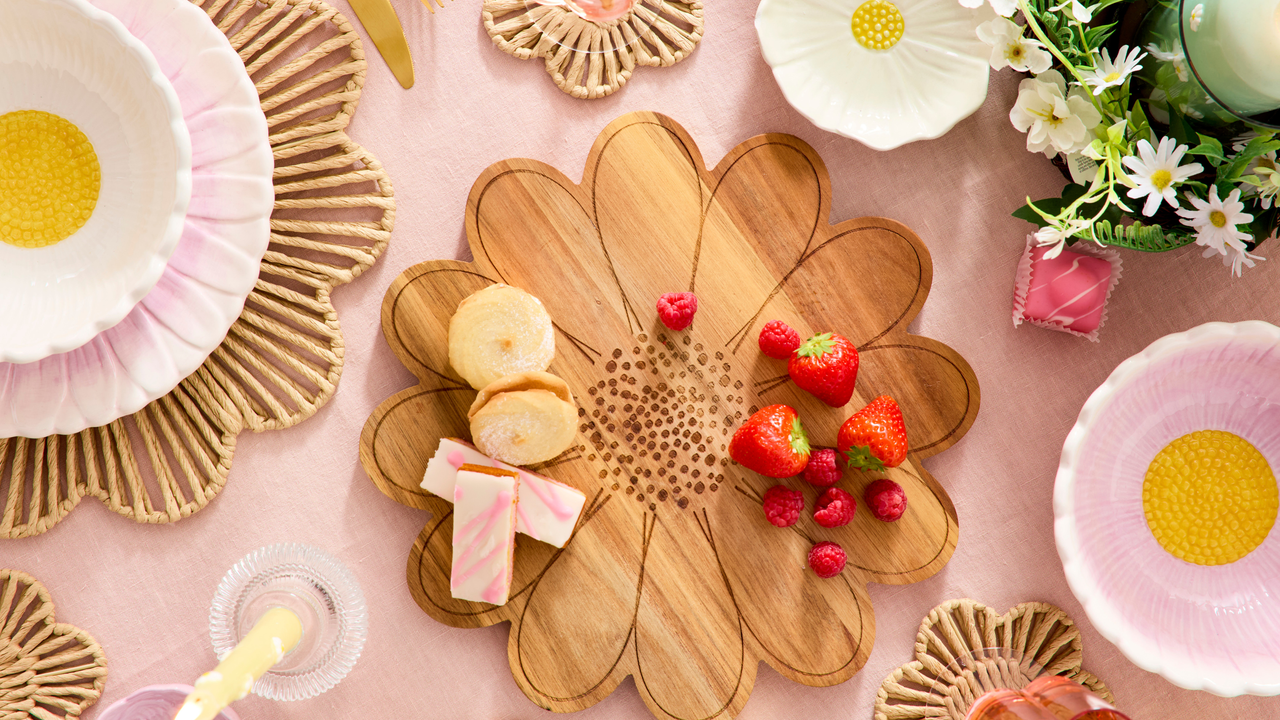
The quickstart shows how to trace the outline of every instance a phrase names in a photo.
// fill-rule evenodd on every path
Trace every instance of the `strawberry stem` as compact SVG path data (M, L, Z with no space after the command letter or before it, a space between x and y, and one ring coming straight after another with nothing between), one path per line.
M809 456L811 451L807 435L798 417L793 420L789 439L790 447L795 454L801 456Z
M869 446L852 446L844 452L849 466L866 471L883 473L887 471L883 462L872 453Z
M836 343L832 333L822 333L813 336L807 340L797 349L796 354L799 357L821 357L834 350Z

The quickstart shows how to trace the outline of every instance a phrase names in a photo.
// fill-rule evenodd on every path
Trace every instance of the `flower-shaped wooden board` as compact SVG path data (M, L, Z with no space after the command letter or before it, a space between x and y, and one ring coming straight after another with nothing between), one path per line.
M678 718L733 717L748 699L761 660L797 682L820 687L840 683L861 669L873 647L875 625L866 583L908 584L932 576L950 559L958 537L953 503L919 461L956 443L975 420L980 394L971 368L953 349L905 329L926 300L931 278L930 254L913 231L889 219L863 218L829 226L830 186L825 167L813 149L793 136L764 134L738 145L714 170L707 170L692 138L669 117L633 112L610 123L594 143L581 185L541 162L513 158L483 172L468 198L466 227L475 262L431 261L409 268L393 282L383 302L382 323L388 343L421 383L386 400L369 419L361 439L361 461L378 488L396 501L434 514L410 552L407 581L418 604L440 622L464 628L510 622L509 661L517 684L535 703L557 712L583 709L603 699L629 675L655 716ZM557 328L557 354L550 370L567 380L579 405L580 431L573 449L536 469L582 490L589 499L574 535L563 550L519 536L511 600L503 607L454 600L450 593L452 506L418 487L440 437L468 437L467 410L475 394L447 363L447 326L459 300L495 281L521 287L542 298ZM757 408L780 402L797 408L815 445L834 445L839 424L867 401L886 392L902 405L913 453L890 476L905 487L910 502L904 518L892 524L875 521L864 508L847 527L825 530L807 516L789 530L771 526L761 512L761 495L779 482L804 491L810 510L818 490L795 478L780 482L748 471L729 460L725 449L735 428ZM776 317L806 334L834 330L856 342L862 357L855 397L846 408L829 408L789 382L784 363L762 356L755 340L764 323ZM673 333L659 324L654 304L661 293L687 290L699 295L699 312L688 330ZM824 581L806 568L807 551L818 540L835 540L849 552L843 575ZM849 472L842 485L858 498L873 476Z

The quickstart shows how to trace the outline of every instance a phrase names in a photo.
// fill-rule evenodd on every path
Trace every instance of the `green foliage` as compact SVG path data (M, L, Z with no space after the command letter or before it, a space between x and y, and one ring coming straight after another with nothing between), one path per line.
M1104 220L1094 222L1092 229L1095 239L1104 244L1145 252L1162 252L1185 246L1195 241L1195 236L1189 233L1171 230L1167 231L1159 226L1147 225L1137 222L1127 225L1120 225Z
M1251 140L1239 154L1232 158L1230 162L1219 166L1215 184L1219 186L1220 196L1224 191L1230 191L1232 185L1240 179L1251 161L1260 156L1280 149L1280 139L1267 135L1262 135Z

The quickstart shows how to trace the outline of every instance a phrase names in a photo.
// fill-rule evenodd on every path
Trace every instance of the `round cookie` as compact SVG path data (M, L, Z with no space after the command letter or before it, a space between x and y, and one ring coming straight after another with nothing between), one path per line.
M517 373L546 370L555 355L554 330L549 315L539 299L521 289L501 284L495 284L470 295L461 302L450 321L448 336L449 365L469 384L478 390L505 376Z
M576 433L577 411L575 404L553 391L540 388L532 388L492 393L479 398L469 414L472 441L481 452L494 459L518 466L525 466L552 459L571 446Z

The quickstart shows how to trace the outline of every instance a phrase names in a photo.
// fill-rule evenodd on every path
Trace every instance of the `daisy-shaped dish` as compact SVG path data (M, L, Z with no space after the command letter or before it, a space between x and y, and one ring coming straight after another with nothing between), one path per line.
M482 173L469 196L466 227L475 262L435 261L412 267L394 281L383 302L383 327L390 346L421 383L384 401L367 423L361 440L361 461L377 486L396 501L434 513L409 555L407 582L420 607L440 622L465 628L512 622L508 655L517 684L536 704L559 712L585 708L608 696L629 674L654 715L677 718L732 717L748 699L761 660L796 682L820 687L845 681L862 667L873 645L875 625L866 583L908 584L929 577L947 562L959 537L954 508L943 489L919 464L959 440L977 415L979 389L969 366L953 349L905 330L926 298L932 275L928 250L911 230L891 220L864 218L829 226L830 186L825 167L812 148L791 135L764 135L738 145L714 170L707 170L692 139L671 119L652 113L632 113L610 123L595 142L580 186L545 164L529 160L503 160ZM519 536L510 602L501 607L457 600L450 596L452 506L418 487L440 437L468 437L467 410L476 395L447 364L447 327L459 300L496 281L524 288L542 299L557 329L557 353L550 370L567 381L580 408L575 447L537 470L584 491L588 501L574 534L563 550ZM888 473L907 490L907 513L896 523L879 522L864 509L844 528L822 529L808 512L790 529L775 528L763 517L761 495L779 482L803 491L811 509L819 488L762 477L730 461L725 450L734 429L756 409L776 402L796 407L814 444L833 447L842 420L879 393L899 400L913 447L907 462ZM831 408L789 383L784 364L759 352L757 334L771 319L782 319L803 334L838 330L861 348L861 366L854 400L845 408ZM689 329L674 333L661 325L654 306L661 293L690 289L700 297L698 313ZM810 546L824 540L839 542L850 560L839 577L822 580L804 565ZM842 485L858 498L875 476L849 472Z
M1162 338L1121 364L1089 398L1065 442L1055 488L1055 535L1068 582L1096 628L1134 663L1185 688L1206 690L1221 695L1280 695L1280 534L1271 527L1255 548L1234 562L1207 566L1182 560L1165 550L1148 525L1144 507L1144 480L1149 464L1165 446L1184 435L1201 430L1224 430L1245 439L1260 452L1272 469L1280 468L1280 364L1280 328L1261 321L1234 323L1211 323Z
M193 183L189 191L191 203L177 222L173 255L160 267L159 282L116 324L91 337L81 347L22 365L0 362L0 438L66 435L106 424L137 411L166 394L197 369L223 341L258 279L260 263L268 244L274 190L272 182L273 160L267 125L254 84L234 48L201 9L187 0L91 0L96 13L109 17L154 54L159 70L175 90L185 137L189 129Z
M980 107L987 93L990 49L976 35L977 26L992 13L968 9L953 1L935 0L761 0L755 22L764 56L789 103L817 126L860 141L873 148L885 151L915 140L937 138Z

